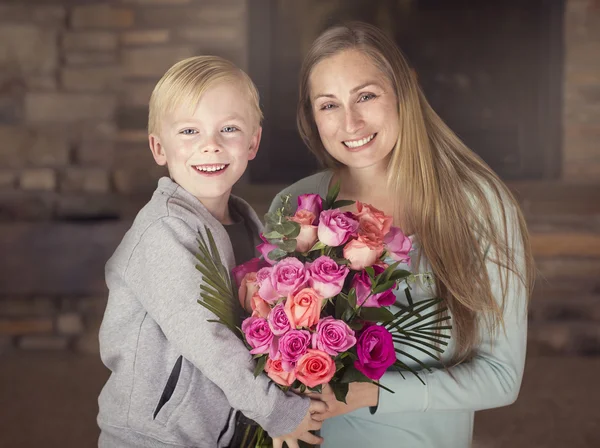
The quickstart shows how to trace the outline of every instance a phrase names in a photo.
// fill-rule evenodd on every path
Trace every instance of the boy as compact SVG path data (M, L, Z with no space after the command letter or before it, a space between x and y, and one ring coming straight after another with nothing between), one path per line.
M224 226L245 222L255 229L260 228L260 221L247 203L229 194L233 184L240 178L258 150L261 135L258 93L248 76L227 60L211 56L200 56L181 61L168 70L152 92L149 116L149 144L156 163L168 166L170 178L162 177L150 201L140 212L106 267L109 298L100 332L101 358L112 373L100 395L98 421L101 431L99 447L226 447L231 441L240 412L259 424L273 436L299 438L313 444L321 440L307 431L321 428L310 413L326 411L323 403L283 392L265 376L253 377L254 363L244 344L225 326L206 321L214 316L197 303L202 277L196 269L197 233L207 225L211 230L224 263L229 270L236 264L235 255L246 258L254 250L250 234L233 248Z

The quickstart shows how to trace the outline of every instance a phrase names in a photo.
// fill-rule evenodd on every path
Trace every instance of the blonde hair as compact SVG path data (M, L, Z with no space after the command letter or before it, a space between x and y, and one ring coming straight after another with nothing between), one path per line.
M493 171L458 138L432 109L421 90L405 58L395 43L376 27L361 22L354 22L331 28L317 38L305 57L301 70L297 124L303 140L324 166L336 171L343 165L327 153L320 138L312 110L309 81L312 70L320 61L346 50L357 50L368 56L390 82L395 92L400 120L399 137L389 159L387 182L392 197L398 198L394 208L394 218L405 230L415 234L419 240L421 248L419 256L425 256L435 277L437 292L452 314L452 331L456 346L453 362L458 363L470 358L478 341L480 323L485 322L491 335L503 324L503 312L511 271L524 284L528 299L533 285L533 262L525 220L513 195ZM496 302L485 262L495 262L500 275L502 295ZM518 228L508 228L507 213ZM520 241L513 239L519 233Z
M199 101L201 97L208 89L221 82L239 82L246 88L248 95L248 100L256 117L257 128L263 117L260 107L259 94L256 87L248 75L228 60L217 56L196 56L181 61L173 65L163 76L156 85L152 93L149 104L148 134L158 132L163 116L182 104L186 104L194 107Z

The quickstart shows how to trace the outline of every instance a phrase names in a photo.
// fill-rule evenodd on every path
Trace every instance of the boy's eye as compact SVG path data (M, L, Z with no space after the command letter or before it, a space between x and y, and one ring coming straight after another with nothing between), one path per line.
M224 128L223 126L222 132L229 133L235 132L240 130L238 128L234 126L225 126Z
M367 93L369 94L362 94L359 98L359 102L363 102L368 101L376 97L377 96L371 93Z
M194 129L185 129L179 132L182 134L187 135L192 135L197 133L198 131Z

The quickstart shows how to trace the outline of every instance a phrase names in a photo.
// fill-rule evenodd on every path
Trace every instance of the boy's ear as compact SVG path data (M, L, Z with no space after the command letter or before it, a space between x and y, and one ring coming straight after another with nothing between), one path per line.
M248 160L252 160L256 157L260 144L262 133L262 127L259 126L252 138L250 144L248 158Z
M166 154L158 136L154 134L149 134L149 145L153 156L155 161L158 165L163 166L167 164Z

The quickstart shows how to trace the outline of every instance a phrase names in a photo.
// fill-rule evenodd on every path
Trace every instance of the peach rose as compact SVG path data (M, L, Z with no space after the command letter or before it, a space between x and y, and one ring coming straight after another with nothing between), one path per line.
M306 354L303 355L298 361L295 368L295 372L297 379L307 386L313 388L322 384L328 383L334 375L336 371L336 366L330 355L320 350L314 349L308 349Z
M255 317L260 317L267 318L269 314L271 309L268 303L261 298L257 291L251 298L251 302L252 316Z
M305 288L295 293L290 294L286 300L284 309L292 328L303 327L312 327L318 322L320 315L323 299L313 288Z
M242 279L239 286L238 291L238 296L240 303L245 310L250 311L254 309L251 307L252 297L259 291L259 286L257 280L257 272L248 272Z
M381 255L383 251L383 245L374 245L372 240L371 242L368 237L359 236L359 238L351 241L344 247L343 253L344 257L350 261L349 268L355 270L360 270L373 265Z
M264 369L268 377L270 378L276 383L283 386L290 386L295 382L296 378L294 371L288 372L284 371L282 367L282 363L281 359L275 360L269 358L267 361Z
M300 252L306 252L312 248L317 241L318 227L313 225L316 218L315 214L307 210L298 210L294 216L288 219L299 224L300 224L300 234L296 237L297 243L296 250Z
M366 204L356 201L357 212L355 215L361 224L364 222L369 222L376 225L384 236L388 233L391 227L393 221L393 217L385 215L382 211L368 204Z

